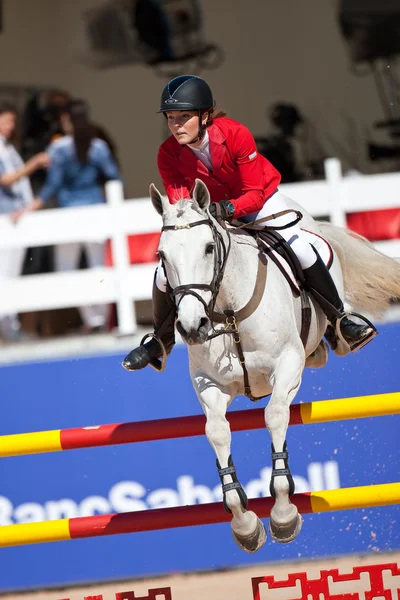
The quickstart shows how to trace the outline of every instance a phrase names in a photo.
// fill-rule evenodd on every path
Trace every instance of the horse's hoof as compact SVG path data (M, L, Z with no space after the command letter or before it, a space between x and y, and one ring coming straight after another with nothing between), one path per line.
M238 546L243 550L251 554L255 553L257 551L265 544L267 537L266 529L264 523L257 517L257 523L255 531L251 534L247 536L243 536L236 533L232 530L232 534L235 541Z
M303 519L300 514L296 514L295 518L288 524L280 525L276 523L270 519L269 528L270 533L272 538L276 541L283 544L289 543L295 539L299 533L302 527Z

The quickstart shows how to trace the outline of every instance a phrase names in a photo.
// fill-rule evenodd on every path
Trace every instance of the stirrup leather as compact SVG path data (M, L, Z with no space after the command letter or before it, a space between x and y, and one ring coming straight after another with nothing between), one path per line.
M160 338L159 338L154 334L147 334L141 339L140 345L143 345L148 338L154 338L159 344L162 351L162 355L161 359L157 358L150 360L149 364L152 368L158 372L164 372L166 367L167 352L163 343Z

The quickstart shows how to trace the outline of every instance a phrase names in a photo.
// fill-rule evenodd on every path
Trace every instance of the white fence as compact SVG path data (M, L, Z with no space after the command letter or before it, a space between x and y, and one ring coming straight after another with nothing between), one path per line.
M32 275L2 281L0 299L0 314L80 306L103 303L116 303L117 307L119 333L123 335L135 333L137 325L133 300L150 300L155 264L130 265L126 235L159 232L162 220L154 210L149 199L124 200L122 186L118 181L107 183L107 204L76 208L47 210L25 216L14 226L6 216L0 217L0 247L31 247L73 242L111 240L115 267L106 267L69 272ZM328 217L332 223L342 226L346 224L346 213L367 210L400 208L400 173L342 178L340 162L336 159L328 159L325 164L326 179L321 181L281 185L280 190L297 201L315 217ZM400 240L376 243L381 251L396 258L400 258Z

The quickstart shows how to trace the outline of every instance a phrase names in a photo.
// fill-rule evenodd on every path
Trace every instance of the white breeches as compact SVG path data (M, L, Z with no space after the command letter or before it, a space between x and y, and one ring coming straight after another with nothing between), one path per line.
M299 224L278 231L280 235L287 241L298 258L302 268L306 269L313 265L316 261L317 257L309 241L301 229ZM259 212L256 212L241 218L242 222L251 222L270 215L291 208L287 201L287 197L278 191L266 202ZM269 221L264 224L270 227L281 226L291 222L296 218L294 212ZM158 289L163 292L166 292L167 281L165 275L161 262L160 262L156 274L156 284Z

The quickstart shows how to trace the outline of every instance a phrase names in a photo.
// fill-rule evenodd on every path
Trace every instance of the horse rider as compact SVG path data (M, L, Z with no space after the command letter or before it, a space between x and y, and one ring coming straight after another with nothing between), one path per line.
M190 199L197 177L207 185L211 197L210 213L216 217L216 202L220 206L223 218L227 220L234 218L249 222L271 215L289 208L285 197L279 190L280 174L268 160L257 152L255 140L249 130L242 124L227 117L225 112L217 111L210 86L201 78L191 75L183 75L174 78L163 88L159 112L165 115L171 135L159 148L157 164L170 204L185 198ZM329 303L320 302L323 311L334 328L340 313L340 333L353 351L369 342L375 335L375 330L368 325L357 324L345 314L343 304L329 271L297 223L279 231L290 245L302 267L306 283ZM150 364L157 369L161 368L160 358L164 353L157 339L161 340L168 355L175 343L174 326L176 315L175 305L168 292L164 270L161 265L156 272L153 288L153 303L154 337L131 351L123 361L123 366L128 370L139 370ZM281 225L283 216L267 222L270 227Z

